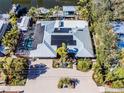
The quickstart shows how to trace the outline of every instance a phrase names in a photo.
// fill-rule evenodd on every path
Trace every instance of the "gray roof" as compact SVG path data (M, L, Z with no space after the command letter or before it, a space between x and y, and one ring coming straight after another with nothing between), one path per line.
M93 49L91 40L90 33L88 27L88 23L87 21L77 20L64 20L64 24L62 28L71 28L68 33L54 33L54 29L58 27L59 27L59 20L58 20L53 22L54 21L49 22L51 21L46 21L40 22L44 25L45 25L44 35L43 38L43 42L39 44L38 43L37 49L30 52L30 57L56 57L57 53L56 54L57 45L51 45L51 39L52 35L71 35L73 36L73 40L77 41L76 42L76 45L67 45L68 48L71 49L77 48L78 49L78 53L75 55L78 57L94 57ZM40 33L40 37L41 39L41 35ZM36 37L37 39L39 38L37 37Z
M8 26L8 24L3 24L0 30L0 38L1 40L6 31Z
M44 32L45 26L41 26L41 23L37 24L36 25L34 35L33 48L34 49L36 49L38 44L39 44L43 42Z

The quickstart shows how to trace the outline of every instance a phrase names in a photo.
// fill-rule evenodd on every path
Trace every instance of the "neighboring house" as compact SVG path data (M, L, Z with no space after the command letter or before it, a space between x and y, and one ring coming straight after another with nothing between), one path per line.
M0 20L0 40L1 40L8 27L8 23L6 21L2 20Z
M90 34L88 27L88 23L87 21L77 20L58 20L54 21L47 21L37 22L35 34L34 32L34 35L33 50L30 51L30 55L28 56L32 57L47 58L53 58L57 57L57 53L56 52L57 48L61 46L62 43L66 43L67 44L67 48L72 49L76 48L78 51L76 55L78 57L89 57L93 58L94 56L92 44Z
M18 27L21 31L26 32L27 32L28 29L30 24L30 17L26 16L24 16L20 18L17 22Z
M26 7L22 7L22 6L18 4L14 4L13 3L12 8L10 12L17 14L15 15L19 17L25 15L27 12L27 8Z
M64 6L62 7L63 11L63 16L66 17L75 17L77 8L77 6Z
M0 41L8 29L9 28L8 23L4 20L0 20ZM3 56L4 54L4 46L3 48L2 44L0 44L0 56Z
M113 30L117 35L118 39L117 44L118 48L124 48L124 21L115 21L113 22L112 23Z
M9 14L0 14L0 19L4 20L8 20L9 18Z

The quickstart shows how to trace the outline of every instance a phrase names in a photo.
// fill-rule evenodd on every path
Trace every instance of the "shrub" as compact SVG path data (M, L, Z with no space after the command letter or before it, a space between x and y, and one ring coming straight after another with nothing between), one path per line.
M103 84L104 80L103 81L103 76L100 72L96 72L93 74L93 78L97 85L100 86Z
M59 66L58 60L54 59L52 65L53 68L58 68Z
M55 68L73 68L73 63L71 62L62 62L64 63L60 62L59 63L59 59L54 59L52 63L52 67Z
M112 83L111 87L114 88L124 88L124 81L120 80L119 80L112 82Z
M79 59L77 65L77 70L79 70L84 72L90 70L92 67L92 62L90 60L86 59Z
M73 68L73 63L71 61L69 64L68 62L67 68Z
M76 79L74 79L66 77L65 78L61 78L59 81L57 86L59 87L57 88L75 88L76 83L78 83L78 80Z

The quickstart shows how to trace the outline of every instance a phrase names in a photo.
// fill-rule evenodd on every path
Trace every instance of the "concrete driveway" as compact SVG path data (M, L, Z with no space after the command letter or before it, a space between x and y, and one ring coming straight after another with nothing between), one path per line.
M38 77L36 77L33 79L29 79L28 78L27 83L24 89L25 92L23 93L99 93L98 89L95 83L92 79L92 71L86 72L86 73L78 71L74 69L53 69L52 66L52 60L45 60L41 59L43 60L38 60L32 63L33 64L41 64L39 63L46 64L47 66L47 68L45 73L41 73ZM67 88L63 89L59 89L57 88L57 84L58 80L62 77L68 77L75 78L79 80L79 85L78 83L75 89L69 89Z

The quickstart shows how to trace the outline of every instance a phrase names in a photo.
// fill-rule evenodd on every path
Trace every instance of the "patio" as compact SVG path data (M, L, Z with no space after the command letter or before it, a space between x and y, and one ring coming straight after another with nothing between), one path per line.
M43 66L47 66L45 68L47 67L47 69L45 69L45 72L32 79L28 79L27 82L27 83L24 89L25 93L36 93L40 91L40 92L49 93L84 93L82 92L87 93L99 93L98 89L95 83L92 79L92 71L86 72L86 73L78 71L74 69L53 69L52 66L52 60L40 59L41 60L37 60L33 62L32 61L32 65L41 64L46 64ZM57 87L58 81L61 77L66 77L75 78L79 80L80 81L78 85L77 85L75 89L66 88L62 89L58 89ZM42 69L41 67L40 71Z

